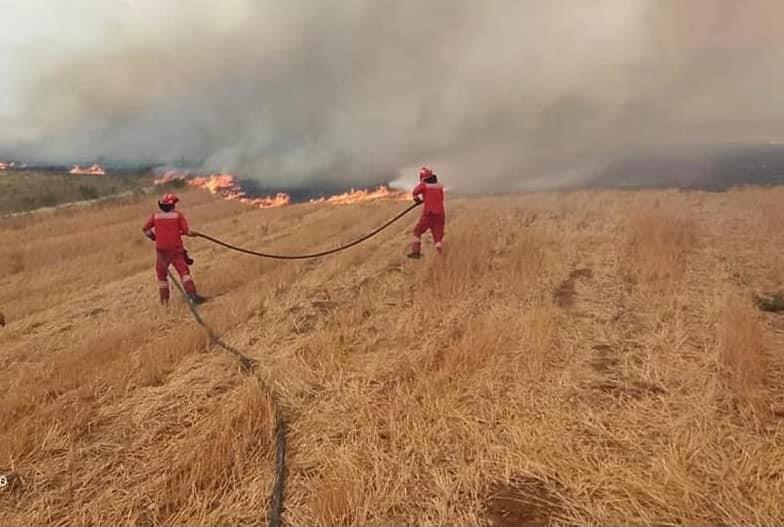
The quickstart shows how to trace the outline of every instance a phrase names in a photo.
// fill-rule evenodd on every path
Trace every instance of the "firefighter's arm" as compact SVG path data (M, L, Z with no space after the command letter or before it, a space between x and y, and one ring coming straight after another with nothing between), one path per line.
M412 194L413 198L416 203L421 203L422 201L422 195L424 194L425 186L422 182L413 189Z
M154 216L150 216L146 224L144 225L143 230L145 236L154 241L156 240L155 234L153 230L154 226Z
M186 219L184 215L180 213L179 218L179 223L180 233L183 235L189 236L191 237L199 235L197 232L190 229Z

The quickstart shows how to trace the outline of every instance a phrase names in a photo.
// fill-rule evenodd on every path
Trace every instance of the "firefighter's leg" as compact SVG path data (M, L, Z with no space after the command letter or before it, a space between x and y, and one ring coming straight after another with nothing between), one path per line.
M161 304L167 304L169 300L170 294L167 272L169 262L167 256L162 251L157 251L156 256L156 274L158 282L159 296Z
M185 255L183 251L180 251L173 255L172 259L172 263L179 275L182 281L184 289L189 296L196 296L196 287L189 270L189 268L185 260Z
M431 230L437 251L440 252L442 251L445 226L445 218L442 214L434 217L431 223Z
M419 258L421 255L421 235L429 228L428 221L428 216L422 215L413 232L414 236L414 239L411 245L408 257L413 258Z

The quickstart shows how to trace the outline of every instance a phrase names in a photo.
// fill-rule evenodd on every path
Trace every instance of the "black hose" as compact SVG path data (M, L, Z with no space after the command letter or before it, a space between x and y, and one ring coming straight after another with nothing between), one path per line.
M316 258L336 253L352 247L369 239L384 230L421 204L421 202L416 202L382 225L364 236L347 244L328 250L310 254L298 255L279 255L259 252L232 245L202 233L197 233L196 236L201 237L229 249L251 255L260 257L284 260L295 260Z
M268 527L280 527L283 508L285 472L286 436L286 424L273 390L268 387L275 416L275 431L274 435L275 451L275 478L269 500ZM217 336L201 317L195 307L189 300L184 288L175 278L170 269L167 273L183 297L197 323L204 328L211 342L236 356L239 360L243 371L248 372L252 371L257 365L256 361L230 346Z
M269 501L268 526L273 527L280 527L282 519L285 477L286 429L286 424L273 391L269 389L276 421L275 432L275 477ZM304 255L276 255L258 252L238 247L201 233L196 235L229 249L248 254L261 257L285 260L310 259L340 252L363 242L379 233L394 223L422 203L416 202L382 225L364 236L345 245L330 250ZM183 297L197 323L205 329L212 344L216 345L236 356L239 360L244 371L252 371L258 362L222 341L204 321L187 295L183 287L175 278L169 269L168 274Z

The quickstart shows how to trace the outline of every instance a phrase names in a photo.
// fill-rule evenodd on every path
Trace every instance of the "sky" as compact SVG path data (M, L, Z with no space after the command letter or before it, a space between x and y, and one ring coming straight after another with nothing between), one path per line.
M453 188L475 192L497 192L562 186L589 179L623 157L720 141L758 142L784 138L784 31L779 28L784 2L769 0L439 0L0 0L4 31L0 32L0 155L28 162L70 163L101 159L125 163L169 163L184 159L207 171L230 171L270 186L307 186L322 181L361 185L414 177L420 164L430 164Z

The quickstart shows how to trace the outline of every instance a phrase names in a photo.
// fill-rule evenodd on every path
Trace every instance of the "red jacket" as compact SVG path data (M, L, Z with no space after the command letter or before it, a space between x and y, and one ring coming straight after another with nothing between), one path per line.
M163 250L174 250L183 248L183 242L181 236L189 233L189 227L185 217L180 211L172 211L170 212L157 212L152 215L144 226L143 231L148 236L154 232L156 245L156 249Z
M414 188L412 193L414 197L423 196L424 202L424 214L443 215L445 211L444 208L444 187L439 183L429 183L421 182Z

